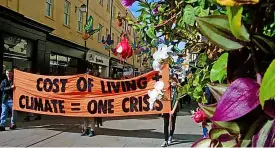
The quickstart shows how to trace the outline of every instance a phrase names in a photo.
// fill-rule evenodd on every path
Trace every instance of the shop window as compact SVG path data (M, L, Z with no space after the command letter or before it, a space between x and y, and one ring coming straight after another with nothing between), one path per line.
M77 74L77 60L78 59L56 54L51 54L50 57L50 73L53 75L72 75Z
M83 15L81 10L79 8L78 13L78 32L82 32L83 28Z
M71 5L69 1L67 0L65 0L64 11L64 25L69 26L70 22L70 5Z
M99 0L99 3L102 7L103 5L103 0Z
M113 6L112 17L114 19L116 19L116 8L117 7Z
M17 68L17 69L26 71L28 68L28 72L31 68L31 59L33 48L33 42L32 42L29 40L21 38L16 36L10 35L4 35L4 49L3 58L4 56L3 62L4 70L7 69Z
M53 9L53 0L46 0L46 4L45 11L46 16L51 17L52 17Z
M110 0L107 0L107 12L110 12Z
M102 29L98 32L98 42L101 42L102 40ZM98 28L101 28L104 27L100 24L99 24Z

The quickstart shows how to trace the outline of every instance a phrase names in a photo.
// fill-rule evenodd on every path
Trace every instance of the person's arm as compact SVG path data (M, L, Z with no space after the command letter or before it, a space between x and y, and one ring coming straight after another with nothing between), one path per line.
M14 85L10 86L7 86L7 84L5 80L4 79L1 83L1 91L4 92L8 91L12 89L13 89Z
M172 116L175 112L176 109L178 105L179 100L176 100L175 104L172 111L170 111L170 115Z

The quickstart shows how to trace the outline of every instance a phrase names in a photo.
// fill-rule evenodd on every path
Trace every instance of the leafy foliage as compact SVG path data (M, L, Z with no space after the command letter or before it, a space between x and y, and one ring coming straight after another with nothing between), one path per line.
M265 73L264 76L260 89L260 95L259 100L260 98L260 103L263 107L264 105L265 101L270 99L274 99L275 93L275 61L274 59Z
M224 55L223 53L217 61L216 61L211 70L210 76L210 80L213 82L215 81L219 81L221 84L222 80L224 80L226 76L226 69L228 57L228 53L224 53Z
M179 42L186 42L185 50L174 50L180 55L185 56L192 53L198 55L194 65L189 65L195 70L187 76L188 82L183 86L178 88L179 92L179 96L190 95L195 100L210 119L221 114L228 119L222 119L225 121L211 121L215 127L210 132L211 138L205 138L195 142L193 146L199 147L204 146L218 147L219 146L251 146L253 133L258 133L259 129L267 122L268 116L262 111L263 115L257 118L247 118L259 105L259 100L262 106L268 101L276 102L268 99L274 99L274 76L274 65L268 65L274 59L275 47L274 37L275 37L275 0L265 0L261 1L257 0L166 0L156 2L140 1L140 15L137 22L130 23L138 33L140 45L150 48L158 46L158 38L162 37L167 45L177 46ZM227 74L231 76L230 83L233 80L250 79L250 82L236 84L234 81L225 93L227 85L210 84L210 81L217 83L225 83L224 79ZM208 103L205 98L204 90L207 86L219 104L203 105L200 103ZM260 91L259 97L257 91L258 84L252 79L243 77L248 77L255 78L253 71L257 74L262 74L265 72ZM231 145L225 145L219 137L223 135L234 136L235 138L226 143ZM233 66L232 61L237 59L242 62ZM152 12L156 7L158 11L155 13ZM252 71L247 69L252 65ZM237 92L235 97L230 95ZM170 64L174 64L170 57ZM249 88L254 88L251 92ZM232 113L232 111L238 112L240 113ZM254 125L249 127L249 123ZM268 66L269 68L265 71Z

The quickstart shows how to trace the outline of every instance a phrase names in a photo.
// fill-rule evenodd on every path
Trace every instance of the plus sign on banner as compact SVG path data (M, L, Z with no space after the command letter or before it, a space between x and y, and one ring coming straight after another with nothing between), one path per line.
M83 117L105 117L118 116L141 115L152 114L169 113L171 108L170 103L169 74L168 64L162 68L162 75L159 72L153 71L131 79L121 80L116 80L104 79L85 74L69 76L44 76L27 73L15 70L14 79L15 88L14 93L14 109L21 111L41 114ZM153 110L150 110L149 105L149 100L148 91L154 89L154 84L158 81L163 81L165 85L164 88L164 93L166 100L158 100L155 102Z

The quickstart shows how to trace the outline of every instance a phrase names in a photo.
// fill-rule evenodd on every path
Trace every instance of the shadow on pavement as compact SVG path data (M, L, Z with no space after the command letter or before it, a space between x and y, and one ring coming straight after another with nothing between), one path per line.
M147 138L162 139L164 139L164 134L159 132L156 132L155 129L148 129L130 130L115 129L103 128L97 128L96 131L98 135L114 136L127 137ZM183 134L174 134L174 138L177 139L181 140L176 142L193 142L201 138L202 137L201 135Z

